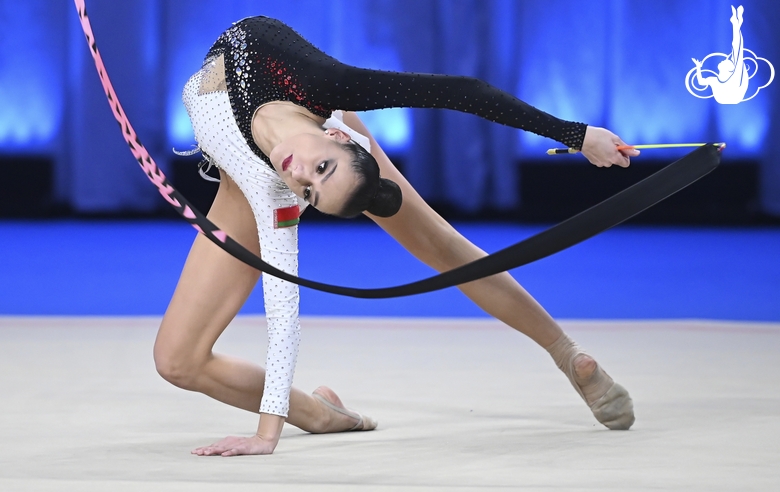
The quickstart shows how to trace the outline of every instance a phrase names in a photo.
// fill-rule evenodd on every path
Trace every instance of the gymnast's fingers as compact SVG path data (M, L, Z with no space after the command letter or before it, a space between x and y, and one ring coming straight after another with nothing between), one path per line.
M221 456L226 457L242 455L261 455L272 454L276 446L276 442L262 439L258 436L246 437L229 436L209 446L197 448L191 452L199 456Z
M625 168L629 167L630 163L630 157L637 156L641 153L638 149L624 149L619 151L616 150L616 155L614 159L614 163L619 166ZM627 144L623 141L619 137L615 136L615 146L626 146Z
M240 441L240 438L235 436L229 436L211 445L197 448L191 453L201 456L209 456L221 454L230 449L234 448L236 444Z
M613 163L618 166L625 168L629 167L630 163L630 158L628 152L633 149L629 149L624 151L616 151L616 155L613 159Z
M633 149L624 149L620 151L623 155L631 157L635 157L640 155L640 150L632 148ZM616 142L616 146L626 146L629 144L627 144L618 137Z

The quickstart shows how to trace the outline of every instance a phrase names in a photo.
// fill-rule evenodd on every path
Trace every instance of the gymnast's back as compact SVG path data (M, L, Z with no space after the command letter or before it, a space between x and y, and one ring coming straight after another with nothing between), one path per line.
M257 108L267 103L277 101L290 101L323 118L328 118L335 109L323 102L329 100L329 89L338 77L342 64L315 47L291 28L279 20L263 16L247 17L235 23L218 37L206 56L204 68L215 64L220 70L224 68L224 82L238 126L255 153L268 162L267 158L254 144L251 133L251 122Z
M327 94L316 94L320 89L329 85L334 74L333 69L341 65L338 61L319 50L283 22L269 17L257 16L243 19L221 34L207 54L207 60L224 54L226 81L235 110L243 106L252 112L261 105L271 101L290 101L305 107L315 114L327 118L334 108L327 108L313 101L327 100Z

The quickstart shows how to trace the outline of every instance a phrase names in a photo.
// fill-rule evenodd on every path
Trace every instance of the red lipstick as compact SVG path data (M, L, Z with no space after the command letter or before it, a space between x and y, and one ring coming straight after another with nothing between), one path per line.
M282 170L283 172L286 171L292 161L293 156L291 155L285 159L284 160L282 163Z

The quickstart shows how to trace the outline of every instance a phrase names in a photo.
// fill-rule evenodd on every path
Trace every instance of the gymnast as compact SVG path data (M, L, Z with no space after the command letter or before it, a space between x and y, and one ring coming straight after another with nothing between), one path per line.
M624 142L606 129L557 119L476 78L369 70L345 65L315 48L282 22L266 17L250 17L236 23L216 39L201 68L185 85L183 97L199 148L208 164L219 168L220 185L208 217L231 236L272 265L297 276L297 224L301 210L310 204L322 212L346 218L366 214L417 258L441 273L482 257L486 254L462 236L425 203L390 161L354 112L392 107L442 108L471 113L489 120L539 134L580 150L595 166L626 165L637 150L616 150ZM159 328L154 350L155 367L163 378L181 388L201 392L221 402L260 414L257 433L250 437L230 437L191 452L198 455L270 454L275 450L285 421L312 434L375 429L375 420L347 409L333 390L320 386L310 395L291 386L300 337L298 286L269 275L263 276L263 292L269 338L266 369L245 361L212 352L214 343L241 308L260 277L260 272L227 255L200 234L195 239L171 301ZM527 336L547 350L599 421L609 429L627 429L635 422L630 395L568 337L553 319L507 272L458 286L467 296L488 313Z

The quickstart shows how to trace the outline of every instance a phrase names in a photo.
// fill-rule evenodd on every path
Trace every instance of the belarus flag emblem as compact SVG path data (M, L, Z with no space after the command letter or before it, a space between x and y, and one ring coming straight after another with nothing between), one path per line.
M297 225L299 222L300 210L298 204L293 206L274 210L274 229L290 227Z

